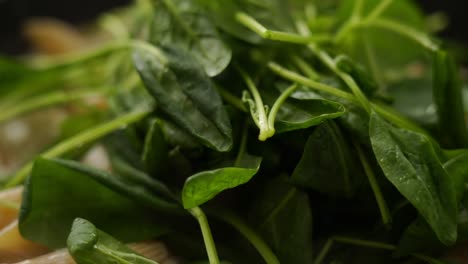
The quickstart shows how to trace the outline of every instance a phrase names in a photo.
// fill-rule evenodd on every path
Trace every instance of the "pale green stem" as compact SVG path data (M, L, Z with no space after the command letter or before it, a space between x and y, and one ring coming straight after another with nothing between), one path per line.
M330 250L332 246L334 241L331 238L326 241L326 242L317 256L314 262L314 264L322 264L325 258Z
M214 211L213 214L214 216L219 218L235 228L251 243L253 247L257 250L264 260L266 264L280 264L278 259L264 240L253 230L246 224L237 216L233 213Z
M121 116L107 123L91 128L80 133L56 145L41 155L39 155L45 158L54 158L62 155L82 146L90 143L111 133L116 130L123 128L130 124L138 121L145 117L150 111L143 111L139 110ZM30 173L33 166L32 160L23 167L9 180L5 186L8 188L21 184Z
M353 78L348 74L342 71L337 67L335 62L332 57L325 52L319 49L313 45L308 45L309 49L332 71L341 79L342 79L349 88L363 108L369 113L371 112L371 106L369 101L365 95L359 87Z
M311 80L295 72L289 70L275 63L269 62L269 67L273 72L282 77L293 82L301 84L309 88L335 96L340 98L345 99L353 103L357 103L358 102L355 97L351 94L330 86L317 82ZM370 103L371 107L378 113L382 115L385 119L398 126L427 135L429 134L425 130L421 128L392 109L376 103Z
M351 94L334 87L312 80L297 73L289 70L285 68L274 62L269 62L268 66L273 72L282 77L293 82L301 84L307 87L315 90L320 92L324 92L352 102L357 102L354 96Z
M256 33L261 37L265 39L277 41L281 41L291 43L300 44L317 43L322 42L326 42L331 40L330 36L326 35L320 35L307 37L297 34L279 31L270 30L266 28L252 17L247 14L242 12L238 12L235 16L238 22L251 30Z
M234 166L237 167L239 166L244 154L246 150L248 137L248 122L247 119L244 123L243 128L240 145L237 156L235 161Z
M215 87L221 96L225 101L233 106L239 110L243 112L248 112L248 110L240 99L228 91L218 85L215 86Z
M375 19L370 23L363 23L359 26L366 27L374 27L386 29L393 32L397 33L410 39L431 51L435 51L439 48L437 44L432 41L427 35L416 30L401 23L391 20L381 18Z
M385 250L390 251L394 251L398 248L396 246L391 244L374 241L358 239L350 237L334 236L329 239L322 249L315 261L314 264L321 264L330 250L334 242L356 246L370 248ZM430 264L437 263L443 263L435 259L424 255L418 254L409 254L414 258L425 261Z
M259 136L259 140L264 141L275 134L274 128L269 127L268 119L264 104L260 94L252 79L241 69L238 69L248 88L253 97L255 104L258 117L252 116L252 117L259 128L260 132Z
M41 58L33 60L32 65L35 69L40 70L50 70L56 68L64 68L77 65L91 61L100 57L104 57L119 51L127 51L132 48L138 47L146 50L152 54L165 61L165 58L160 50L156 47L149 43L143 41L137 40L122 40L120 41L114 41L96 49L80 54L67 55L57 58Z
M369 163L361 147L357 142L353 142L359 158L364 169L366 175L377 202L381 216L383 224L389 226L392 222L390 211L386 202L383 196L383 194L377 181L374 172Z
M92 97L102 96L102 93L80 92L75 92L69 93L61 91L54 92L44 95L35 97L27 100L14 106L7 108L0 112L0 124L15 117L17 117L23 114L39 109L65 103L82 99Z
M313 80L317 80L321 78L320 77L318 73L305 61L301 58L297 56L292 56L292 60L295 65L308 77Z
M274 126L277 114L282 105L291 94L298 88L298 84L294 84L289 87L283 92L281 94L276 100L271 109L268 118L268 123L271 130L272 128L274 132L275 131Z
M370 22L378 18L393 2L393 0L381 0L380 2L371 12L364 20L366 22Z
M198 207L196 207L188 210L195 217L198 222L200 226L206 249L209 261L210 264L220 264L220 263L216 248L208 221L206 216L202 210Z

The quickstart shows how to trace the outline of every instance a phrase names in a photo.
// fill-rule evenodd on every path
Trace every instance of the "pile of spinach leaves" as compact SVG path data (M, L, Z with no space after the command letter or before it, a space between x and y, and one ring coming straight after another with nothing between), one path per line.
M5 188L25 183L19 223L21 233L25 238L52 248L67 247L78 263L155 263L131 251L122 243L158 238L187 263L300 264L315 263L445 263L447 251L468 239L466 183L468 174L468 143L466 102L467 92L463 87L454 59L430 33L432 29L419 9L410 0L221 0L140 0L128 8L108 13L99 20L99 25L113 36L113 40L87 53L65 58L42 58L21 62L0 58L0 122L50 106L70 103L82 110L64 121L60 140L5 181ZM95 143L105 146L112 165L112 172L101 171L76 162ZM105 99L106 107L97 108L85 103L93 97Z

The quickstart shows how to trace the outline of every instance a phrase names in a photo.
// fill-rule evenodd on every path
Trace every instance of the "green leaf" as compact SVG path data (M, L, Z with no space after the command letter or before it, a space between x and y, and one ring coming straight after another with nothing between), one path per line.
M171 50L167 53L163 55L162 53L153 54L144 49L136 49L134 53L134 63L146 87L157 103L160 110L170 117L175 123L195 137L199 139L205 145L218 151L227 151L231 148L232 144L231 126L229 118L219 95L215 89L214 84L190 55L179 50Z
M159 264L156 262L148 259L138 254L116 239L104 232L98 229L90 222L81 218L76 218L73 223L70 233L67 240L67 245L70 253L75 261L79 264L111 263L120 264Z
M444 169L430 141L423 135L403 129L393 127L375 113L372 113L370 123L370 137L375 156L386 177L399 191L418 211L421 215L428 223L437 235L440 241L447 245L451 245L456 241L457 235L457 228L456 224L457 208L456 195L452 180Z
M385 10L381 15L381 17L394 19L402 22L410 26L421 29L424 28L425 23L424 19L424 15L418 6L411 0L399 0L397 1L393 1ZM337 15L342 21L350 17L352 12L356 5L356 0L345 0L341 1L339 9L337 11ZM375 7L383 1L379 0L364 0L361 16L365 17L365 16L370 14Z
M335 102L321 99L301 100L290 98L281 105L275 120L275 127L276 133L282 133L307 128L318 125L328 120L337 118L341 116L345 113L345 109L343 105ZM265 94L264 98L268 105L272 105L276 98L270 94Z
M86 217L98 225L103 227L105 231L124 241L133 241L150 238L167 232L169 226L161 213L157 219L152 215L149 204L149 199L145 198L148 194L144 189L125 183L117 183L118 179L106 174L101 176L91 175L86 168L80 170L76 168L83 165L57 160L49 160L38 158L34 164L32 173L26 182L19 220L19 228L22 235L26 238L52 248L59 248L65 246L65 242L73 220L77 217ZM139 200L133 198L122 191L123 188L130 189L136 195L142 196ZM117 189L114 185L121 185ZM141 202L147 200L146 204Z
M189 52L202 66L208 76L216 76L226 68L230 62L232 54L230 49L223 41L219 35L215 26L209 19L202 8L195 1L173 0L157 0L154 9L153 22L151 30L151 38L153 43L159 46L166 47L175 47L182 48Z
M430 226L420 217L419 217L409 225L404 232L398 246L398 253L401 255L423 251L432 251L436 250L441 251L446 248L437 238L436 234L432 231ZM457 202L461 202L465 192L465 183L468 182L468 152L462 152L461 154L449 160L443 165L448 175L453 181ZM467 221L463 211L460 211L458 217L458 234L459 232L458 240L464 240L468 238L463 231L467 225Z
M142 158L145 165L150 174L155 175L159 173L163 173L167 171L168 153L168 147L166 142L162 131L157 120L153 120L151 123L145 139L143 154Z
M359 176L359 168L355 165L357 161L353 157L350 147L338 126L332 121L319 125L309 137L305 146L301 159L297 165L291 177L292 182L299 187L337 196L346 196L348 197L352 195L357 184L356 178Z
M312 214L309 199L307 194L293 187L282 177L270 179L252 203L250 218L258 231L272 248L281 263L295 263L308 264L313 263Z
M198 3L205 8L207 13L215 24L224 31L240 39L250 43L255 44L259 43L262 40L259 36L236 21L235 16L236 13L242 11L241 4L234 0L215 1L209 0L197 0L197 4Z
M227 167L198 173L188 178L185 183L182 192L182 200L184 208L193 208L207 202L220 193L225 190L233 188L246 183L258 172L261 162L261 158L244 154L243 160L233 167Z
M425 78L416 80L412 79L405 79L392 84L388 88L388 92L394 99L392 106L398 111L408 117L424 125L435 125L437 122L437 116L434 110L433 97L431 87L431 81ZM417 101L413 99L417 97Z
M463 101L462 86L458 74L458 70L453 58L445 51L440 50L435 52L433 59L433 96L437 111L436 110L439 122L439 129L442 136L442 142L446 144L449 147L455 148L468 147L468 130L465 121L465 115Z

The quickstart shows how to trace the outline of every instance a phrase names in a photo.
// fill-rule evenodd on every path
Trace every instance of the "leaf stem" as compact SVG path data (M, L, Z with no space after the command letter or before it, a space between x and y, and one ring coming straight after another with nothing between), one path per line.
M295 72L289 70L271 61L268 66L273 72L282 77L286 79L303 85L309 88L335 96L349 101L353 103L357 103L358 102L355 97L351 94L338 89L309 79ZM418 132L425 135L428 135L428 132L418 126L398 113L388 107L377 103L370 103L371 107L378 113L380 114L387 120L394 124L407 129Z
M352 102L357 102L354 96L351 94L334 87L312 80L297 73L289 70L285 68L274 62L269 62L268 66L273 72L282 77L293 82L298 83L315 90L318 91L333 95L340 98L348 100Z
M331 37L327 35L321 35L306 37L298 34L279 31L270 30L266 28L256 20L254 18L243 12L239 12L235 14L236 20L243 25L259 35L261 37L265 39L277 41L299 44L317 43L330 41Z
M215 244L212 235L210 227L206 216L202 210L198 207L193 207L195 208L189 209L189 211L197 220L200 226L204 241L209 261L210 264L220 264Z
M292 93L298 88L298 84L293 84L284 91L281 94L276 100L273 105L269 113L268 118L268 125L274 132L274 125L276 118L278 112L281 107L281 106Z
M419 44L425 48L431 51L435 51L439 49L439 46L435 43L425 34L418 31L399 22L387 19L379 18L380 19L375 19L368 23L364 22L359 25L365 27L374 27L386 29L393 32L397 33L410 39Z
M279 260L264 240L253 230L236 215L228 211L222 210L221 213L219 211L213 212L213 216L217 217L235 228L246 238L259 253L267 264L280 264Z
M60 156L72 150L81 146L92 142L100 138L109 134L114 131L122 128L130 124L138 121L145 117L150 111L148 110L138 110L133 112L123 115L109 122L96 127L91 128L80 133L56 145L41 155L44 158L52 158ZM26 177L30 174L33 166L33 160L21 168L5 185L6 188L12 187L22 183Z
M366 157L362 148L357 142L353 141L354 146L357 151L359 158L364 169L366 175L377 202L383 223L386 227L390 225L392 220L390 211L381 191L380 187L377 181L374 173Z
M241 69L239 67L238 69L248 88L253 97L255 104L255 109L256 109L255 113L251 111L252 113L252 117L259 128L260 129L260 133L258 137L260 141L264 141L270 137L274 135L275 131L274 132L274 127L270 127L268 121L267 112L264 104L260 94L252 79Z
M333 58L328 54L324 51L320 50L314 45L308 45L309 49L333 72L345 83L354 95L357 100L365 110L369 113L371 112L371 106L369 101L365 95L359 87L353 78L348 74L342 71L337 67L335 62Z
M0 112L0 124L10 119L35 110L42 108L65 103L78 100L89 97L94 97L101 96L103 93L93 92L77 92L69 93L61 91L52 92L51 93L35 97L27 100L10 108L4 110Z
M243 103L242 100L237 97L225 89L221 87L218 85L215 86L216 89L224 100L239 110L243 112L248 112L248 110Z
M334 236L329 238L320 252L314 263L315 264L321 264L324 260L327 254L330 250L334 242L338 242L344 244L355 246L370 248L379 249L390 251L394 251L398 248L395 245L376 241L357 239L358 238L339 236ZM425 261L430 264L441 263L441 262L431 257L419 254L409 254L414 258Z
M245 122L244 122L241 139L240 145L236 159L234 165L236 167L238 167L241 161L246 150L248 138L248 121L247 118Z
M394 0L383 0L379 2L379 3L364 20L366 22L370 22L376 19L392 4Z
M321 78L320 77L318 73L305 61L301 58L297 56L293 55L295 56L292 56L292 60L295 65L309 78L313 80L317 80Z

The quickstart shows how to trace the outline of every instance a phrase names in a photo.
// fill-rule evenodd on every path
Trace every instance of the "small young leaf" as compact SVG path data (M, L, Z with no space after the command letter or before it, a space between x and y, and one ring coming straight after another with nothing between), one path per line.
M70 253L75 261L79 264L111 263L120 264L159 264L156 262L148 259L138 254L116 239L95 227L91 222L81 218L76 218L73 222L70 233L67 240L67 245Z
M243 160L235 167L227 167L198 173L188 178L185 183L182 192L182 200L184 208L193 208L202 204L208 201L223 191L229 189L233 188L246 183L256 174L259 169L261 162L261 158L252 156L244 155Z
M231 50L223 41L219 35L215 26L208 18L201 8L195 1L173 0L158 0L155 7L153 24L151 32L151 38L154 44L164 47L175 46L187 50L202 66L208 76L215 76L222 72L228 65L231 59Z
M231 148L232 144L231 126L229 118L219 95L215 89L212 81L201 69L198 63L189 54L179 50L172 49L165 54L159 53L156 55L144 49L136 49L134 53L134 63L147 89L157 102L159 109L172 118L175 123L197 138L205 145L218 151L227 151Z
M386 177L409 201L419 212L428 223L437 235L440 241L447 245L451 245L456 241L457 235L457 208L456 195L452 180L443 167L430 141L424 136L420 134L406 130L394 127L388 123L375 113L372 113L370 123L370 136L372 145L376 158Z

